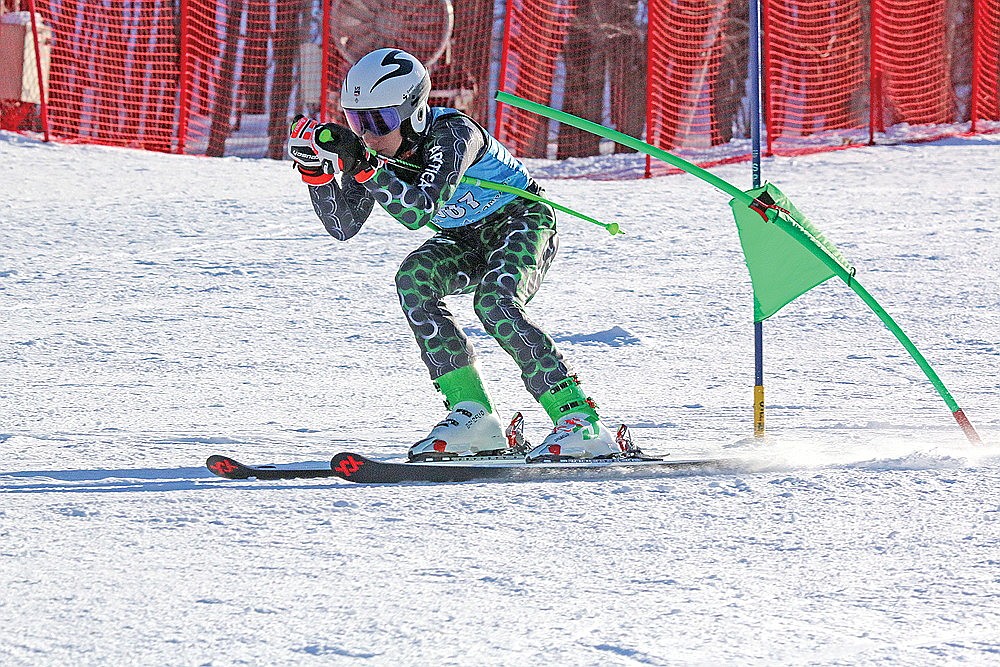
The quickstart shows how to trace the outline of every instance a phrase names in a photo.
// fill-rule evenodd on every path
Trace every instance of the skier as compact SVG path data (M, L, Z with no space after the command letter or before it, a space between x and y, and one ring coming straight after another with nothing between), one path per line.
M410 460L428 459L441 454L465 456L507 448L504 431L474 363L473 348L443 303L444 296L473 293L475 311L485 329L520 366L525 386L554 422L554 428L541 444L527 453L528 462L606 456L621 452L614 434L601 422L594 402L586 396L550 337L525 316L524 305L535 295L558 247L555 214L546 204L461 182L463 175L502 183L537 194L542 192L519 161L480 125L456 109L427 105L432 83L420 60L399 49L385 48L368 53L350 68L342 85L341 102L349 127L297 117L290 127L289 152L307 185L315 212L333 237L345 241L359 232L376 202L409 230L429 226L437 233L404 259L395 277L399 300L436 388L444 395L449 415L409 449Z

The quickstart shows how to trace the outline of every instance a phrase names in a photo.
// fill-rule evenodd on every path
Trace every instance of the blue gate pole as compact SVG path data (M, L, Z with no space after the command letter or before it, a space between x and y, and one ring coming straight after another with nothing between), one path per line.
M749 0L749 25L748 66L752 153L752 185L755 189L761 186L761 99L760 16L760 0ZM755 367L754 404L754 436L759 438L765 436L765 414L763 368L763 333L762 322L754 322Z

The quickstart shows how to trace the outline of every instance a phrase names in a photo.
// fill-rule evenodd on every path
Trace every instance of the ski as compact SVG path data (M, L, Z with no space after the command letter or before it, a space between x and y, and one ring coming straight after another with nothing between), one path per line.
M633 443L627 427L622 425L616 437L622 452L607 458L579 459L561 459L557 456L529 463L524 456L531 448L523 436L523 417L517 412L507 430L507 448L468 456L430 453L412 461L381 461L351 452L337 453L331 460L328 468L263 465L259 466L245 465L228 456L212 455L206 461L207 468L216 475L229 479L275 480L336 477L351 482L366 484L389 484L411 482L441 483L480 480L524 480L567 477L593 477L684 469L718 469L728 462L720 459L677 459L648 457Z
M244 464L230 457L222 455L211 455L206 462L207 468L214 474L227 479L240 480L254 478L260 480L273 480L342 477L344 473L331 467L323 468L265 465L256 466ZM508 446L503 452L510 461L523 461L524 454L530 447L523 437L523 417L519 411L514 416L506 431ZM487 457L475 457L481 461ZM349 464L342 470L350 470ZM491 457L493 460L504 457Z
M337 472L329 468L314 468L280 467L268 465L258 466L246 465L226 456L218 455L211 455L206 462L207 468L213 473L223 478L237 480L255 478L259 480L274 480L335 477Z
M426 462L403 462L379 461L356 453L344 452L333 456L329 468L313 468L246 465L230 457L212 454L205 462L209 470L220 477L233 480L257 479L263 481L336 477L351 482L366 484L389 484L411 482L441 483L480 480L524 480L567 477L598 477L603 475L687 469L712 470L724 466L726 461L717 459L686 459L620 458L603 460L589 459L557 462L527 463L521 457L469 457L475 459Z
M338 477L347 481L365 484L390 484L410 482L442 483L487 480L529 481L549 478L606 477L613 475L631 475L643 471L648 472L687 469L717 469L725 465L727 461L716 459L618 458L606 459L583 459L553 462L526 463L523 458L505 457L464 457L432 462L395 462L374 460L356 453L344 452L334 456L331 461L331 470Z

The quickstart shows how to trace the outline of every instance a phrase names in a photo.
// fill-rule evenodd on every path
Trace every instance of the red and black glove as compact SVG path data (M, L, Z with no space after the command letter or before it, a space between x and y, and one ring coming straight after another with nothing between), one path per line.
M332 181L338 170L338 161L335 155L333 160L325 159L317 154L313 146L314 133L317 127L317 122L300 114L293 119L289 130L288 153L301 175L303 181L310 185L324 185Z
M313 135L313 145L318 156L322 159L327 160L339 158L339 166L346 172L352 175L358 183L362 183L373 177L377 168L381 165L381 161L369 154L367 149L361 140L349 128L332 123L318 125Z

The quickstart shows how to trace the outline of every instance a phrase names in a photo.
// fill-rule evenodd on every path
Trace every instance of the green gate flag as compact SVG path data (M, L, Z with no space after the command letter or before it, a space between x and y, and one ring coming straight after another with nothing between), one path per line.
M754 321L761 322L807 291L837 274L793 237L768 219L765 213L735 198L730 201L753 288L754 302ZM771 207L785 221L796 228L834 259L848 274L853 275L854 269L836 247L822 235L777 187L769 182L763 186L746 192L753 200Z
M630 136L562 111L501 91L496 94L497 101L532 112L614 141L661 160L699 178L730 196L755 294L755 321L761 321L816 285L833 276L841 278L880 319L914 359L948 407L970 442L981 443L979 435L937 374L901 328L854 276L855 272L844 256L799 212L777 188L769 184L747 192L682 158ZM816 261L809 261L805 255L811 255ZM761 219L755 221L748 213Z

